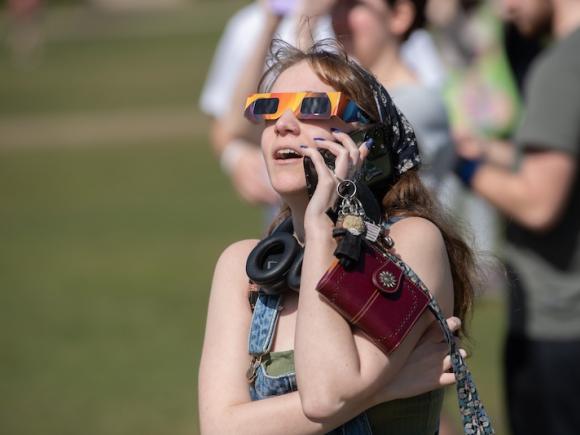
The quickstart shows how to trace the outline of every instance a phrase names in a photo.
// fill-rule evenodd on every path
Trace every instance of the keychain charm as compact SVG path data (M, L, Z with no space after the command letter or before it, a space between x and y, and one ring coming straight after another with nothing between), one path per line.
M337 226L346 229L352 234L356 236L364 235L366 231L364 207L356 197L356 184L350 180L342 180L337 187L337 192L340 198L342 199L338 215Z
M363 206L356 197L356 184L351 180L342 180L337 187L337 193L341 199L336 227L332 235L337 238L338 244L334 254L339 260L342 266L346 269L350 269L356 265L360 258L362 250L362 240L367 231L366 218Z

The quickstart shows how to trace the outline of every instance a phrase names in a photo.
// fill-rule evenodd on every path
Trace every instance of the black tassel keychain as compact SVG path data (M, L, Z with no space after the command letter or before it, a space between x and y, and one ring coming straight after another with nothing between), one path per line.
M340 182L337 187L337 191L341 201L335 230L333 232L333 237L337 238L338 244L334 254L339 260L342 266L347 270L353 268L358 262L360 258L362 247L362 240L366 233L365 216L364 208L356 196L356 184L350 180L345 180Z

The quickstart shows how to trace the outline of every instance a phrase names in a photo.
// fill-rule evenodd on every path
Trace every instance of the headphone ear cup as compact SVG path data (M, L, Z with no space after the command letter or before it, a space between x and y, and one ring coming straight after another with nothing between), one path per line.
M246 265L246 273L250 279L267 293L272 294L277 294L287 289L286 277L300 249L299 244L293 236L287 233L276 233L262 240L252 251L248 257Z
M303 262L304 254L304 248L300 247L299 251L288 273L287 280L286 278L288 288L297 292L299 292L300 288L301 278L301 271Z

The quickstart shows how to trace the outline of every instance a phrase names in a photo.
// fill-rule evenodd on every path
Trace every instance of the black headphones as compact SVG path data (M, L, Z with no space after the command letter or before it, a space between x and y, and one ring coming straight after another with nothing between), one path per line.
M246 265L246 272L249 278L267 294L279 294L289 289L299 292L302 265L304 250L293 235L293 226L291 217L288 217L274 229L272 233L257 244L248 257Z

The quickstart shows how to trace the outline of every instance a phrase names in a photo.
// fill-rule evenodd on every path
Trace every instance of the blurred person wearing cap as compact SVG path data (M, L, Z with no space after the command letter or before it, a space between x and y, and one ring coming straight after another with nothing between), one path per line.
M506 15L524 35L536 36L543 33L553 37L554 41L534 62L526 79L524 116L512 143L484 141L474 137L461 137L457 152L463 157L456 170L461 180L475 192L485 198L509 219L505 256L511 287L509 295L509 319L505 358L505 376L510 425L514 435L555 434L559 435L578 434L580 426L580 363L580 181L577 170L580 153L580 0L502 0Z

